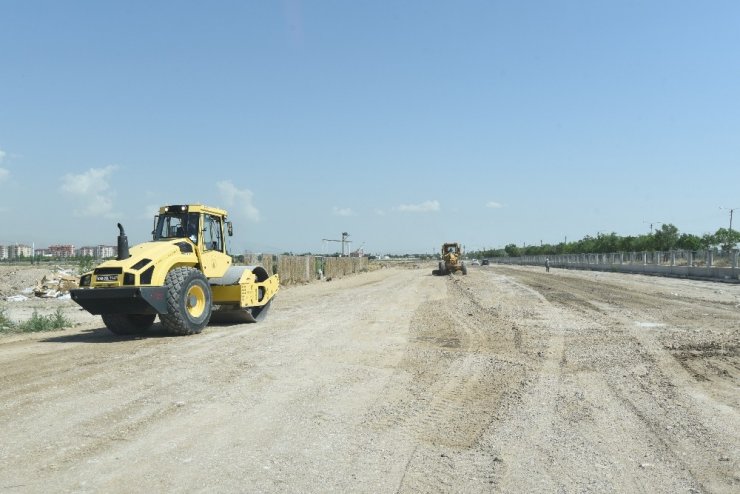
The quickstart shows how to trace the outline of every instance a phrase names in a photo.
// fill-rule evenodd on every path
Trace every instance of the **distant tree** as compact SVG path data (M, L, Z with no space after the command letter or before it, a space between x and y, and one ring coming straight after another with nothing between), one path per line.
M601 253L617 252L619 243L617 234L613 232L608 234L601 234L600 232L594 240L594 245L595 249L594 252Z
M588 235L583 238L577 241L576 242L574 248L575 252L580 253L585 253L594 252L596 244L594 239Z
M509 257L520 257L521 255L521 251L519 247L512 243L512 244L505 245L504 250Z
M637 237L631 236L624 237L620 237L618 244L618 251L625 252L630 252L634 251L634 243Z
M636 237L633 241L633 248L632 250L637 252L644 251L656 250L654 236L655 235L649 234L647 235L640 235Z
M686 250L694 251L702 249L702 238L696 235L684 233L685 234L681 234L676 243L676 248Z
M521 252L522 255L532 256L537 255L542 255L543 251L543 250L542 246L530 245L524 248Z
M674 249L679 239L679 232L677 227L672 224L662 224L660 230L657 230L653 236L655 250L666 251Z
M721 245L722 251L728 252L735 248L736 244L740 241L740 233L736 230L732 230L721 228L715 232L714 237L717 244Z
M719 243L716 238L713 234L705 233L701 238L701 245L703 249L709 249L715 245Z

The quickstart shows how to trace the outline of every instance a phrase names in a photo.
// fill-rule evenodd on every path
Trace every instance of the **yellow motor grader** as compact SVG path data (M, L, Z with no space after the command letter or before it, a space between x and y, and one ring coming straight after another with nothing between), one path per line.
M176 335L198 334L211 321L255 322L262 319L279 287L279 275L270 275L263 266L233 266L231 256L227 254L225 236L233 234L233 228L225 210L198 204L162 206L155 218L152 241L139 244L130 248L123 227L119 222L118 254L116 259L103 262L92 271L81 276L79 289L70 290L72 299L90 313L101 316L108 329L118 335L139 334L149 330L158 314L164 331Z
M432 271L432 274L441 276L454 273L460 271L463 275L467 275L467 268L462 260L462 250L459 243L443 243L441 250L441 256L442 260L439 262L438 269Z

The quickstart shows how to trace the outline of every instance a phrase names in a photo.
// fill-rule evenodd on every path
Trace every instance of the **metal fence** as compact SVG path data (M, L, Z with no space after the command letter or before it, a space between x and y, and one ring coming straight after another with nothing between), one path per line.
M508 264L533 265L544 266L548 258L551 268L584 269L636 273L704 279L716 279L734 281L739 281L740 269L738 269L739 251L736 249L731 251L711 250L688 251L684 250L669 251L621 252L601 254L578 254L546 255L494 258L490 259L491 263Z

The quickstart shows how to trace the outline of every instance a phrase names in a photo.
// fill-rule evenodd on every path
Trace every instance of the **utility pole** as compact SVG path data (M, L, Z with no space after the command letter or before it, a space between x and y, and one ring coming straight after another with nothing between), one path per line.
M649 223L650 227L650 233L652 236L653 232L653 224L657 225L655 226L663 224L662 222L651 222L643 221L643 223Z
M325 242L340 242L341 244L341 256L345 256L345 243L350 244L352 243L346 239L350 236L347 232L343 232L341 240L327 239L326 238L322 239Z
M730 214L729 219L729 228L730 234L732 231L732 224L733 214L734 210L739 209L740 209L740 208L728 208L720 207L720 209L729 210Z

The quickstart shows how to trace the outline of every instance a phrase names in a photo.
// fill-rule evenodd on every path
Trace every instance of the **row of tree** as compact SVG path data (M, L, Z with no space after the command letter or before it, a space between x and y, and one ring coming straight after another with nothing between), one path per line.
M686 233L680 233L677 227L672 224L664 224L653 233L635 236L621 236L614 233L604 234L600 233L595 237L587 236L574 242L525 246L520 247L512 243L507 245L502 249L491 249L469 252L468 256L477 258L496 257L518 257L526 255L548 255L594 253L657 251L684 250L694 251L708 249L719 248L726 252L733 250L740 241L740 232L720 227L714 234L706 234L702 236Z

